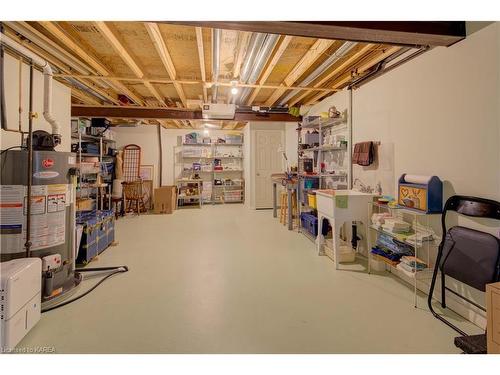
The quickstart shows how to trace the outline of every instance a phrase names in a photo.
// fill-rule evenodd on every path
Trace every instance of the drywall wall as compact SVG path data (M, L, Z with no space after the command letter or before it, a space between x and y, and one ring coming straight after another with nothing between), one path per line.
M16 130L19 129L19 120L21 120L21 129L27 133L28 129L29 95L29 65L20 63L18 59L6 53L4 63L5 93L7 124L8 129ZM70 136L71 132L71 92L70 88L54 80L53 89L52 107L54 116L61 126L62 143L57 148L58 151L70 151L71 140ZM39 71L35 69L33 77L33 111L37 113L38 117L33 120L33 130L43 130L51 132L51 126L47 123L43 117L43 74ZM1 148L3 149L21 144L21 137L19 133L2 130L1 131ZM21 107L22 113L18 112Z
M286 122L284 126L285 126L285 147L286 153L288 160L290 166L297 166L298 156L297 152L298 144L298 137L297 132L298 122Z
M394 194L397 186L397 178L404 173L439 176L444 182L444 199L454 194L479 196L500 201L500 78L499 74L500 58L500 24L496 22L470 35L464 40L448 48L436 48L361 87L353 92L353 142L380 141L381 145L392 145L394 177L391 181L384 180L379 169L355 166L352 174L373 188L380 180L384 193ZM451 224L461 224L498 235L499 225L497 221L477 220L452 217ZM448 305L480 326L484 324L483 314L453 302ZM483 294L457 283L451 283L452 288L483 304ZM343 100L346 92L334 94L312 109L322 110ZM439 214L430 220L436 232L440 233L439 218Z
M141 165L154 165L154 179L153 183L154 187L158 187L160 183L159 172L160 144L159 146L158 130L157 126L151 125L141 125L143 126L131 127L115 127L114 131L117 148L121 148L129 144L135 144L141 147ZM165 164L163 164L163 177L166 175ZM165 129L162 128L162 138L165 138Z

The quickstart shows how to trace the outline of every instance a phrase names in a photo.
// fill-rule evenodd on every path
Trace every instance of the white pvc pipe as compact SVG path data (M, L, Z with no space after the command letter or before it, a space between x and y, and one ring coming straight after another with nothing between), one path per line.
M28 49L6 35L1 33L0 34L0 44L3 44L15 50L31 60L36 65L43 69L44 81L44 91L43 114L44 118L52 126L52 134L57 136L57 141L59 144L61 135L60 130L60 126L53 116L52 111L52 89L53 71L48 62Z

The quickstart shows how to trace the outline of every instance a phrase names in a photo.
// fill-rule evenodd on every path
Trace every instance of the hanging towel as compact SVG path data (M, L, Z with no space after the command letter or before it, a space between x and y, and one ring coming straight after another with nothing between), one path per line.
M367 142L356 143L354 147L353 157L352 159L353 163L357 164L361 166L370 166L373 162L374 151L373 150L373 142L369 141Z

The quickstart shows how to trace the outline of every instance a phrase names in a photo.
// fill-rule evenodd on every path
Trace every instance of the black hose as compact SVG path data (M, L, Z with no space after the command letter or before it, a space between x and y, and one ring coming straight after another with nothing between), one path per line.
M77 272L89 272L102 271L115 270L115 271L107 275L88 290L82 294L74 298L61 303L61 304L44 309L40 312L44 313L64 306L76 301L92 292L94 290L107 279L116 274L121 273L128 272L128 266L115 266L113 267L92 268L80 269L76 269Z

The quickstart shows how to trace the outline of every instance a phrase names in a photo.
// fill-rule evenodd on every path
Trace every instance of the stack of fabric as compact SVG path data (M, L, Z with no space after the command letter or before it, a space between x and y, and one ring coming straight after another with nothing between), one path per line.
M435 232L430 228L417 223L416 225L413 225L413 229L415 233L407 237L406 240L409 243L420 247L421 246L426 242L433 241L435 237Z
M427 268L428 266L424 261L414 256L405 256L401 257L400 262L397 267L397 268L407 272L415 273L413 272L417 271L415 272L421 271Z
M382 229L388 232L393 233L407 233L410 229L411 225L408 223L402 220L394 218L385 218L384 223L382 226Z
M413 250L411 246L392 237L386 234L380 234L377 240L377 245L373 248L371 252L385 258L397 263L403 256L408 255L410 256L413 255Z

